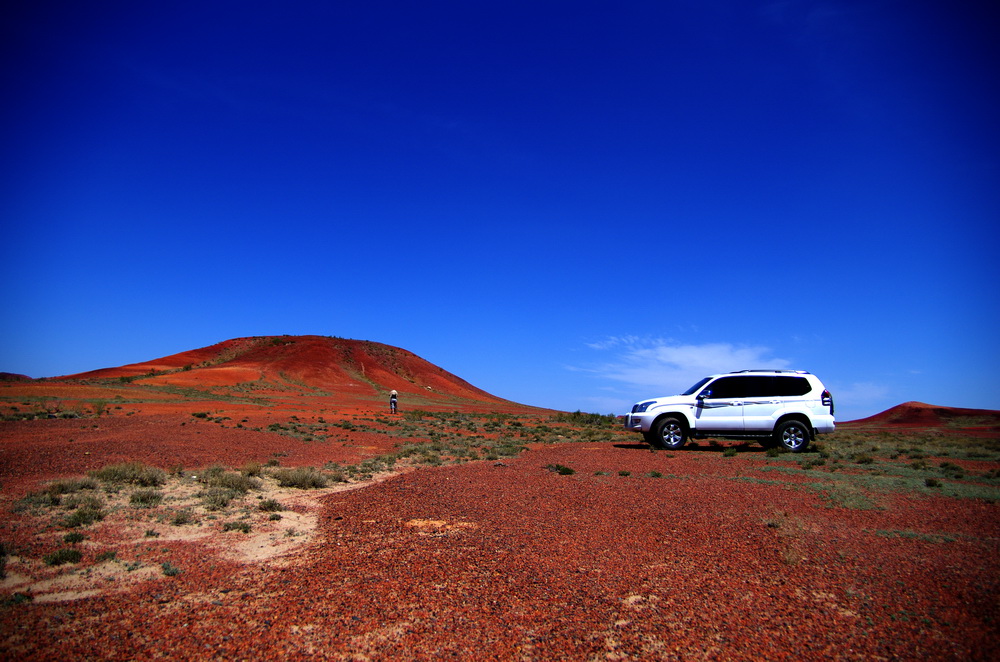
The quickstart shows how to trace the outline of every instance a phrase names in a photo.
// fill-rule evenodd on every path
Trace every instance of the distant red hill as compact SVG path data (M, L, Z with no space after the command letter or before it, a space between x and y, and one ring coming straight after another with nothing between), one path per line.
M892 427L953 428L987 430L1000 430L1000 411L993 410L962 408L939 406L918 402L906 402L870 417L838 424L849 427Z
M108 381L115 380L198 388L229 387L241 384L256 384L262 387L291 384L346 396L368 396L393 390L420 395L422 399L447 399L456 398L491 403L508 403L406 350L376 342L316 336L270 336L232 339L209 346L148 361L61 377L60 380Z

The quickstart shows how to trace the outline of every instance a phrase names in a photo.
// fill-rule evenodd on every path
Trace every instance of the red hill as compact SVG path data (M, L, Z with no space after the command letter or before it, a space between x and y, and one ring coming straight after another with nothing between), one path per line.
M848 427L889 427L900 428L909 427L995 430L1000 428L1000 411L939 406L918 402L906 402L870 417L844 423Z
M508 403L404 349L374 342L315 336L274 336L231 339L210 346L143 362L67 376L59 379L138 382L142 384L200 388L252 387L256 390L280 389L292 386L341 396L347 399L369 399L396 390L401 394L419 395L421 400L448 400L456 398L489 403Z

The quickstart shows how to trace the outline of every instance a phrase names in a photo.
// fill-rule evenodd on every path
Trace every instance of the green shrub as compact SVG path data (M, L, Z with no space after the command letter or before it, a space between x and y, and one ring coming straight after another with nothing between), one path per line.
M212 487L201 492L199 496L205 508L212 511L225 509L229 504L238 494L230 489L216 487Z
M193 521L193 517L191 511L187 509L183 509L175 512L171 521L171 525L178 526L188 524Z
M235 522L228 522L223 525L223 531L239 531L246 534L250 533L251 529L251 525L247 522L243 521L237 521Z
M266 499L259 504L259 510L265 512L278 512L284 509L281 503L274 499Z
M564 465L558 464L548 464L545 468L550 471L556 473L560 475L571 475L576 473L576 471L570 467Z
M82 554L79 550L72 548L63 548L42 557L44 561L47 565L54 566L69 563L78 563L82 558Z
M262 475L262 465L258 462L249 462L241 469L241 473L245 476L252 477L258 477Z
M722 452L723 457L732 457L737 455L738 450L734 447L728 447Z
M149 508L157 506L163 501L163 493L157 490L149 488L138 490L130 496L130 505L139 508Z
M46 487L46 492L51 495L61 495L77 493L83 490L94 490L98 489L99 485L93 478L86 477L84 478L63 479L51 482Z
M103 510L99 509L95 509L88 507L82 507L75 510L66 517L62 524L69 528L74 528L83 526L87 526L97 521L103 520L104 516Z
M293 487L301 489L322 488L327 486L327 477L314 468L310 467L300 467L298 468L288 468L278 469L272 472L272 476L276 479L281 487Z
M68 544L73 544L82 542L86 538L83 534L79 532L72 532L63 536L63 541Z
M98 494L86 493L81 494L71 494L65 497L62 501L62 505L69 509L84 508L95 510L103 509L104 504L103 500Z
M132 484L147 487L154 487L163 485L166 481L167 474L164 470L137 462L129 462L109 466L89 472L90 476L105 483L118 484Z
M164 575L172 577L177 575L181 573L181 569L179 567L175 566L169 562L163 562L161 565L162 570Z
M256 479L242 473L223 471L209 472L202 478L203 482L211 487L222 488L235 492L244 494L259 487L260 483Z

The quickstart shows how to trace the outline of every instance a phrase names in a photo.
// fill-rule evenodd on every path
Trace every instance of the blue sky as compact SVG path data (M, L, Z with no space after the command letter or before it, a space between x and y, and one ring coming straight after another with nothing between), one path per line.
M0 11L3 102L0 106L0 297L0 371L48 377L145 360L245 335L315 334L372 340L403 347L497 395L539 407L621 413L636 400L680 391L705 374L755 367L809 369L833 389L841 419L861 418L907 400L1000 410L996 230L1000 213L998 15L987 3L689 0L674 2L287 2L63 3L16 0Z

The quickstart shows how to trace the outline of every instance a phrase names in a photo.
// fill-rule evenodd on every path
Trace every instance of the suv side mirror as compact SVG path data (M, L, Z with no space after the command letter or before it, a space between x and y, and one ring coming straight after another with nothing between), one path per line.
M709 390L705 390L703 391L697 395L696 399L700 402L706 399L707 398L711 397L711 391Z

